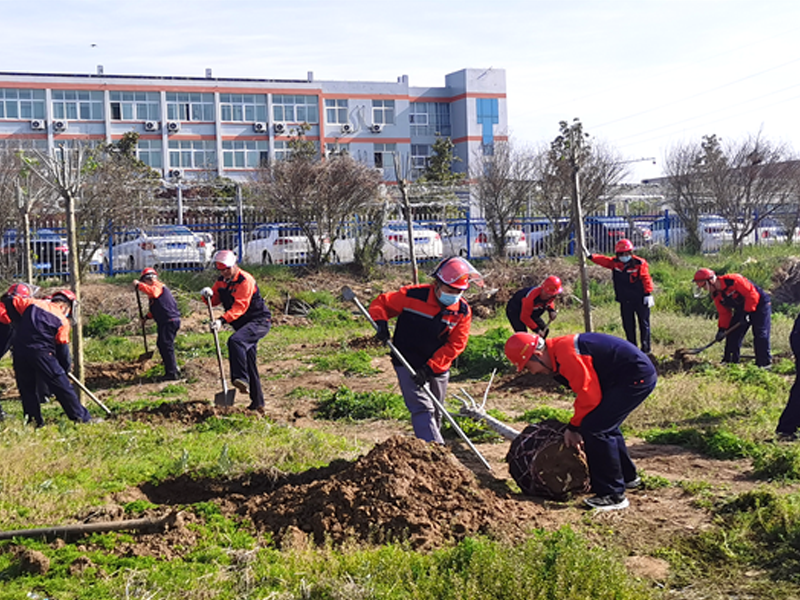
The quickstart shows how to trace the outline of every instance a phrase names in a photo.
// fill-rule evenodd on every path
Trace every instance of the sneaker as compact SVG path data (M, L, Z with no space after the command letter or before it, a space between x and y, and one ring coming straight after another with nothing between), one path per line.
M629 490L635 489L641 486L642 482L641 478L638 475L636 478L630 481L625 482L625 488Z
M596 496L584 500L584 503L591 508L600 511L605 511L625 509L629 506L629 500L623 495L608 495L606 496Z
M248 382L242 379L235 379L233 382L233 386L243 394L249 394L249 390L250 391Z

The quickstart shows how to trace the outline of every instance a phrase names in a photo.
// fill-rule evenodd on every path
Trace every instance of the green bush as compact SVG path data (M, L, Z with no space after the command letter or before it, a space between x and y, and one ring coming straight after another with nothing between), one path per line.
M753 443L743 440L732 433L722 429L701 430L688 428L684 429L671 428L646 431L644 438L650 443L657 444L668 444L679 445L699 451L713 458L720 459L736 459L754 455L757 446Z
M104 338L108 336L118 327L129 323L129 319L120 318L104 313L98 313L91 316L83 326L83 332L86 337Z
M315 418L339 420L396 419L405 419L409 417L402 395L388 392L371 391L367 392L356 392L345 387L341 388L321 399L315 412Z

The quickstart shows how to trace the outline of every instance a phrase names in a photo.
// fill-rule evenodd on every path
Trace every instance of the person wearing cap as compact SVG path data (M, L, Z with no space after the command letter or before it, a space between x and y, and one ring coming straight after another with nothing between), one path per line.
M715 272L707 268L701 268L696 271L693 279L699 294L706 292L710 294L718 313L718 331L715 338L718 342L725 339L725 346L722 363L738 363L743 339L748 329L752 326L756 365L763 368L771 368L772 363L770 339L771 325L771 298L764 290L740 274L732 273L717 276Z
M394 357L392 361L406 406L411 414L412 427L417 438L429 442L444 443L441 433L442 415L422 388L426 385L440 403L444 402L452 362L466 349L472 317L471 309L462 296L472 281L482 287L482 275L467 261L459 256L442 260L432 273L433 283L405 286L396 291L382 293L371 302L368 311L378 327L377 338L385 343L392 337L393 344L414 370L413 374ZM388 319L397 318L393 337L389 333Z
M25 298L32 297L31 285L23 283L14 283L9 288L0 298L0 359L8 352L11 347L13 338L13 329L14 321L18 320L19 316L13 306L13 298L19 296ZM0 404L0 421L4 421L6 414Z
M165 373L164 381L174 381L179 379L180 375L175 354L175 340L181 325L180 313L176 301L169 288L161 282L155 269L146 267L141 274L141 280L133 280L134 289L143 293L148 297L149 307L148 313L143 317L143 322L151 318L157 323L157 340L156 344L163 361Z
M264 397L257 366L257 344L269 332L271 325L271 314L260 293L257 283L252 275L239 268L235 254L229 250L220 250L212 258L219 275L212 288L206 287L200 292L204 299L210 299L213 306L220 305L226 310L220 317L212 320L211 329L218 332L226 323L235 330L228 340L231 381L240 392L249 394L250 402L248 409L261 411L264 407Z
M646 354L651 351L650 311L654 304L652 279L649 272L649 266L646 260L633 254L634 246L629 239L620 239L615 246L615 256L611 257L598 254L587 253L587 259L600 266L612 270L612 277L616 300L620 305L621 318L627 341L637 345L636 322L638 320L641 342L641 348Z
M530 330L546 338L549 333L549 324L558 316L554 304L556 297L563 293L563 289L560 278L553 276L548 276L540 286L523 288L516 292L508 302L506 308L506 314L514 332L525 332ZM549 314L547 324L542 317L545 311Z
M589 507L600 510L623 509L630 505L624 492L639 486L641 482L634 464L629 455L620 427L630 413L648 397L655 387L657 379L655 368L645 353L629 342L608 334L592 333L575 334L546 339L532 333L515 333L507 341L504 348L506 356L520 371L525 370L534 374L552 374L560 381L565 381L576 395L573 414L564 433L564 443L569 447L584 448L589 468L591 487L595 496L584 501Z
M15 324L13 362L16 381L25 416L38 427L44 426L37 384L44 383L61 405L68 418L77 422L89 422L93 420L89 412L81 403L71 384L67 374L71 369L71 361L69 349L69 339L71 328L69 318L77 298L71 290L60 290L47 299L39 299L17 296L12 299L9 311L14 313L18 319Z

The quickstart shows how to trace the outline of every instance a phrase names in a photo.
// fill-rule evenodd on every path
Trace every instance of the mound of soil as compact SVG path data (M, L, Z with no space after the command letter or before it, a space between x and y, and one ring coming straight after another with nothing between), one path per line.
M258 530L270 532L278 543L292 545L298 537L312 539L315 544L344 542L348 538L375 544L406 540L416 549L428 549L475 533L516 534L536 525L536 516L542 509L538 505L502 497L480 485L474 474L465 467L445 448L415 439L395 436L373 448L368 454L330 477L305 484L283 486L270 495L248 499L237 512L251 520Z

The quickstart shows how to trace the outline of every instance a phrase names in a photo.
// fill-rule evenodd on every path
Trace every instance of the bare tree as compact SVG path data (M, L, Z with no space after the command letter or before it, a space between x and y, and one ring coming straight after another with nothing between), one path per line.
M699 216L706 212L713 212L722 216L731 227L733 248L740 248L748 236L752 235L760 220L771 215L785 213L784 209L796 198L798 166L788 146L765 140L760 133L742 140L725 143L715 135L704 136L699 144L687 144L676 147L666 156L665 167L673 205L688 234L691 249L699 250L701 246L699 235Z
M377 195L383 180L377 171L355 160L345 152L321 160L310 150L301 130L296 132L291 144L292 152L288 159L275 162L259 171L251 187L254 201L270 216L296 224L309 241L311 251L310 264L316 268L328 261L332 255L335 241L344 235L342 223L370 203Z
M485 218L492 246L492 252L495 258L506 258L506 238L516 219L521 215L537 185L534 155L529 150L517 150L510 142L495 143L493 155L481 156L472 177L476 180L475 193L478 204Z

